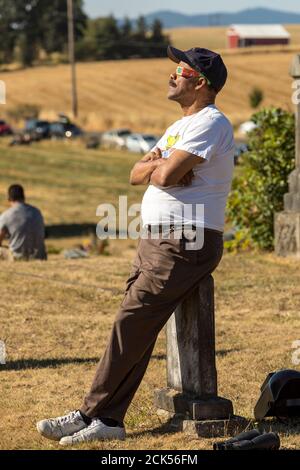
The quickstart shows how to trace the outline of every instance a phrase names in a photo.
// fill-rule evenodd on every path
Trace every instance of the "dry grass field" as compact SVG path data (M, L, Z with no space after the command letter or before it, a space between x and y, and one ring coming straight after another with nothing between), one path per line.
M134 254L136 242L116 240L108 245L109 255L80 260L65 260L61 254L50 256L48 262L0 264L0 339L5 340L7 351L7 364L0 366L0 449L59 449L58 444L41 438L35 429L35 422L45 417L56 416L79 406L84 393L88 390L98 359L103 353L115 314L122 299L124 286ZM292 362L292 342L299 340L300 280L299 261L277 258L273 254L247 253L236 255L226 253L215 274L216 294L216 340L219 394L233 401L235 412L247 418L252 427L253 408L259 395L259 388L268 372L281 368L297 368ZM80 145L49 143L37 144L28 149L18 148L7 149L4 141L1 145L1 199L7 185L16 179L25 185L30 201L40 206L45 214L47 223L94 221L94 211L99 199L116 201L119 194L129 192L132 201L140 200L142 190L128 187L128 170L137 156L99 151L83 151ZM153 388L166 386L165 357L165 337L163 331L159 336L149 368L129 410L126 419L128 437L125 442L100 443L79 446L88 449L211 449L212 439L192 439L181 433L165 433L163 417L157 415L153 402ZM279 431L283 449L300 449L300 426L290 427L270 421L261 428ZM72 242L64 240L48 240L60 249Z
M227 39L226 35L227 27L192 27L190 28L175 28L166 30L166 32L169 36L174 46L185 50L197 44L201 47L206 47L212 49L223 49L227 48ZM291 36L291 46L300 45L300 25L285 25L285 27Z
M103 353L114 317L122 298L124 285L134 253L134 248L120 241L110 256L83 260L68 261L53 255L47 263L34 262L29 265L21 262L14 266L0 266L1 296L0 308L1 324L1 337L6 340L8 359L7 366L0 366L0 415L1 449L59 449L59 444L41 438L35 430L35 422L41 418L59 415L78 406L92 379L98 358ZM252 427L253 408L259 395L259 388L268 372L281 368L295 368L291 362L292 342L299 339L300 318L299 262L279 259L272 255L232 255L226 254L215 275L216 287L216 311L217 361L220 395L230 398L234 404L235 412L247 418ZM166 386L164 331L158 340L149 368L129 410L126 419L128 438L125 442L100 443L79 446L88 449L211 449L212 439L192 439L181 433L170 434L163 431L164 419L158 416L153 405L153 388ZM290 427L267 422L261 429L271 429L280 433L282 448L300 449L300 426Z
M180 116L180 110L177 104L167 101L168 79L169 75L174 69L174 64L167 59L132 60L78 64L79 123L89 130L103 130L115 127L128 127L137 131L147 131L161 134L167 126ZM289 75L289 66L293 56L299 49L294 45L300 43L300 26L291 26L294 47L287 48L266 48L234 52L224 51L224 59L229 69L229 80L227 86L217 99L217 104L229 117L235 126L250 117L252 113L248 100L249 92L256 86L262 89L265 97L262 106L276 105L292 110L291 96L292 90L292 81ZM7 106L1 108L3 113L21 103L32 103L40 105L42 109L42 117L54 119L58 112L71 113L70 88L70 73L68 65L56 65L0 73L0 79L5 81L7 86ZM185 48L197 44L207 47L224 49L224 28L203 28L170 30L171 37L176 46Z

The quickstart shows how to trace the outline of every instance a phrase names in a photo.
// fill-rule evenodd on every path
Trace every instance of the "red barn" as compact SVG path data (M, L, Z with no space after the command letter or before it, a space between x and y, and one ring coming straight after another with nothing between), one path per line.
M288 45L290 42L290 35L282 25L247 25L241 24L243 25L231 25L227 31L228 45L229 48L236 48L265 45Z

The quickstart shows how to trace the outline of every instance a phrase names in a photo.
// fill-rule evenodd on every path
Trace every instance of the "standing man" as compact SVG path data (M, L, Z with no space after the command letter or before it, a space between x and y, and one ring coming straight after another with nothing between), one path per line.
M169 46L168 57L179 65L170 77L168 98L180 104L184 116L170 126L155 148L133 167L130 178L131 184L149 184L142 201L142 223L148 236L140 239L137 255L129 277L123 301L113 327L109 344L98 366L92 386L80 409L62 417L44 420L37 423L37 429L45 437L59 441L63 445L70 445L81 442L106 439L125 439L124 417L147 368L158 334L178 305L190 294L203 278L211 274L220 262L223 250L224 211L231 184L233 170L234 142L231 124L215 105L215 98L226 82L227 70L220 55L204 48L194 48L184 52ZM203 246L193 250L187 248L186 226L204 234Z
M26 204L24 190L21 185L16 184L10 186L8 190L8 200L10 205L9 209L2 213L0 217L0 259L12 260L26 260L35 259L46 260L47 256L44 242L45 234L45 230L43 218L40 210L28 204ZM9 248L1 247L2 243L8 237Z

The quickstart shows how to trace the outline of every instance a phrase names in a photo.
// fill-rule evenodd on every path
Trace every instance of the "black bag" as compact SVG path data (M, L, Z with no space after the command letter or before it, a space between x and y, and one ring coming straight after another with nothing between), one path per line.
M280 447L280 440L279 436L275 433L271 432L262 434L256 429L250 431L242 433L226 441L221 442L213 444L213 449L216 450L278 450Z
M284 369L269 374L265 380L261 387L261 394L254 408L254 415L256 420L261 420L269 416L275 416L279 418L296 417L300 417L300 372L288 369Z

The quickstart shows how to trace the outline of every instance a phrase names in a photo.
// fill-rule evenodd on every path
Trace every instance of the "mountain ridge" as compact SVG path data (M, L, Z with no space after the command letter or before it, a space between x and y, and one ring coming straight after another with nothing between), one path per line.
M192 27L223 26L228 26L232 24L272 24L276 23L285 24L300 24L300 12L298 13L291 12L266 8L250 8L235 12L222 12L222 11L203 14L186 15L186 14L170 10L160 10L143 16L149 26L155 19L159 19L163 23L163 27L168 29L182 27Z

